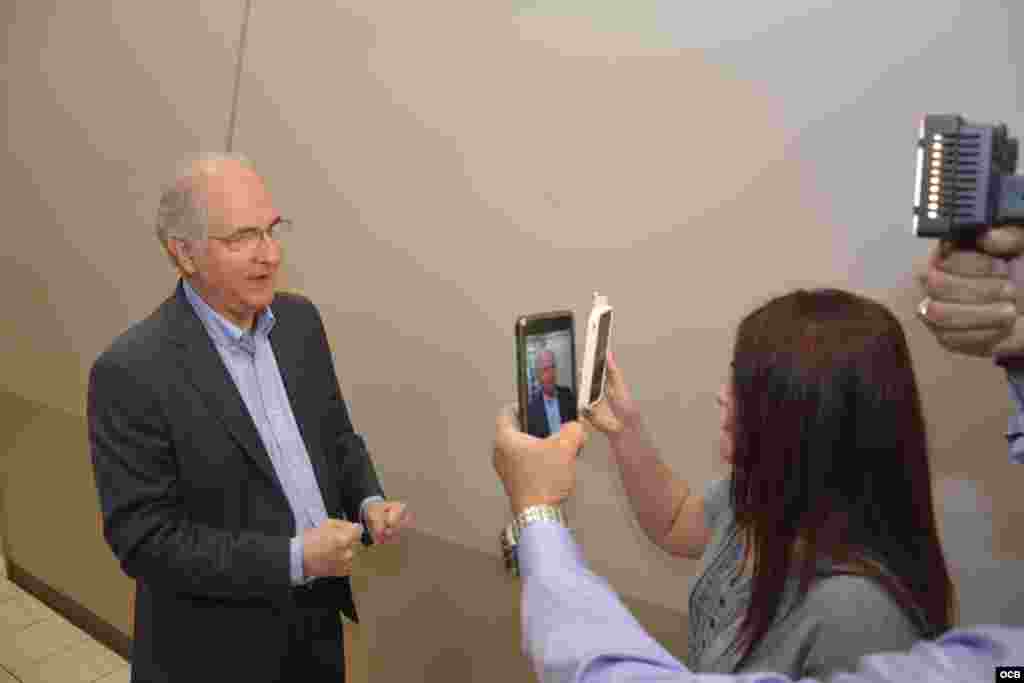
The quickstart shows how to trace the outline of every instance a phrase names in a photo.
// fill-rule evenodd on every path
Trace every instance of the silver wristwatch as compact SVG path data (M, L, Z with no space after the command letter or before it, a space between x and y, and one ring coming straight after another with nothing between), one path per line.
M543 504L526 507L504 528L500 535L500 540L503 559L506 571L513 576L519 576L519 568L516 550L522 529L537 521L551 521L569 527L564 513L559 506Z

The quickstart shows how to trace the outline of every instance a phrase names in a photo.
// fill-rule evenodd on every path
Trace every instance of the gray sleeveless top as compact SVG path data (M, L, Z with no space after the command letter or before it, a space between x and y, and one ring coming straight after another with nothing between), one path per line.
M819 563L818 574L803 601L796 600L797 578L788 580L773 626L738 670L740 652L734 646L742 619L750 601L751 578L739 572L743 550L729 496L730 479L711 481L705 492L705 522L712 535L701 559L701 567L689 595L689 621L688 664L694 672L736 673L747 672L774 672L786 674L794 680L809 676L824 680L834 672L856 670L860 656L882 651L905 650L921 637L921 631L882 586L867 577L833 574L829 561Z

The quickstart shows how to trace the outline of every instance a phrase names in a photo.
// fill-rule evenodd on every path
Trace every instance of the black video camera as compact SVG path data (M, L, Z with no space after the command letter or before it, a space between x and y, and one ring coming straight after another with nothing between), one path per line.
M914 234L920 237L946 239L960 243L972 243L979 233L990 226L1010 224L1024 224L1024 176L1015 175L1018 156L1018 140L1009 136L1006 124L982 124L970 122L958 115L927 115L922 122L918 142L913 227Z

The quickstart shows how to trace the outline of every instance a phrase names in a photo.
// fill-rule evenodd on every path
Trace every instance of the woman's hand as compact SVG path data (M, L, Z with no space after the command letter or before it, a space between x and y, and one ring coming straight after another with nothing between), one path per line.
M582 417L597 430L602 432L611 439L639 421L639 410L627 386L620 368L615 361L613 354L609 350L606 360L606 383L604 397Z

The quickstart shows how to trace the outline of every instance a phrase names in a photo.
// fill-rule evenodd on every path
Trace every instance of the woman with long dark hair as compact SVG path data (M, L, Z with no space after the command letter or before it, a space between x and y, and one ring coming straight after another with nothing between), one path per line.
M614 358L609 358L608 397L589 418L608 438L632 507L647 536L672 555L701 559L700 573L689 593L689 665L695 672L772 671L824 679L834 672L855 669L859 657L874 652L905 649L918 639L934 637L952 626L956 600L936 530L925 427L906 339L898 321L882 304L839 290L799 291L774 299L745 317L738 328L730 377L717 398L722 408L721 456L732 465L731 476L697 491L671 472L658 455Z

